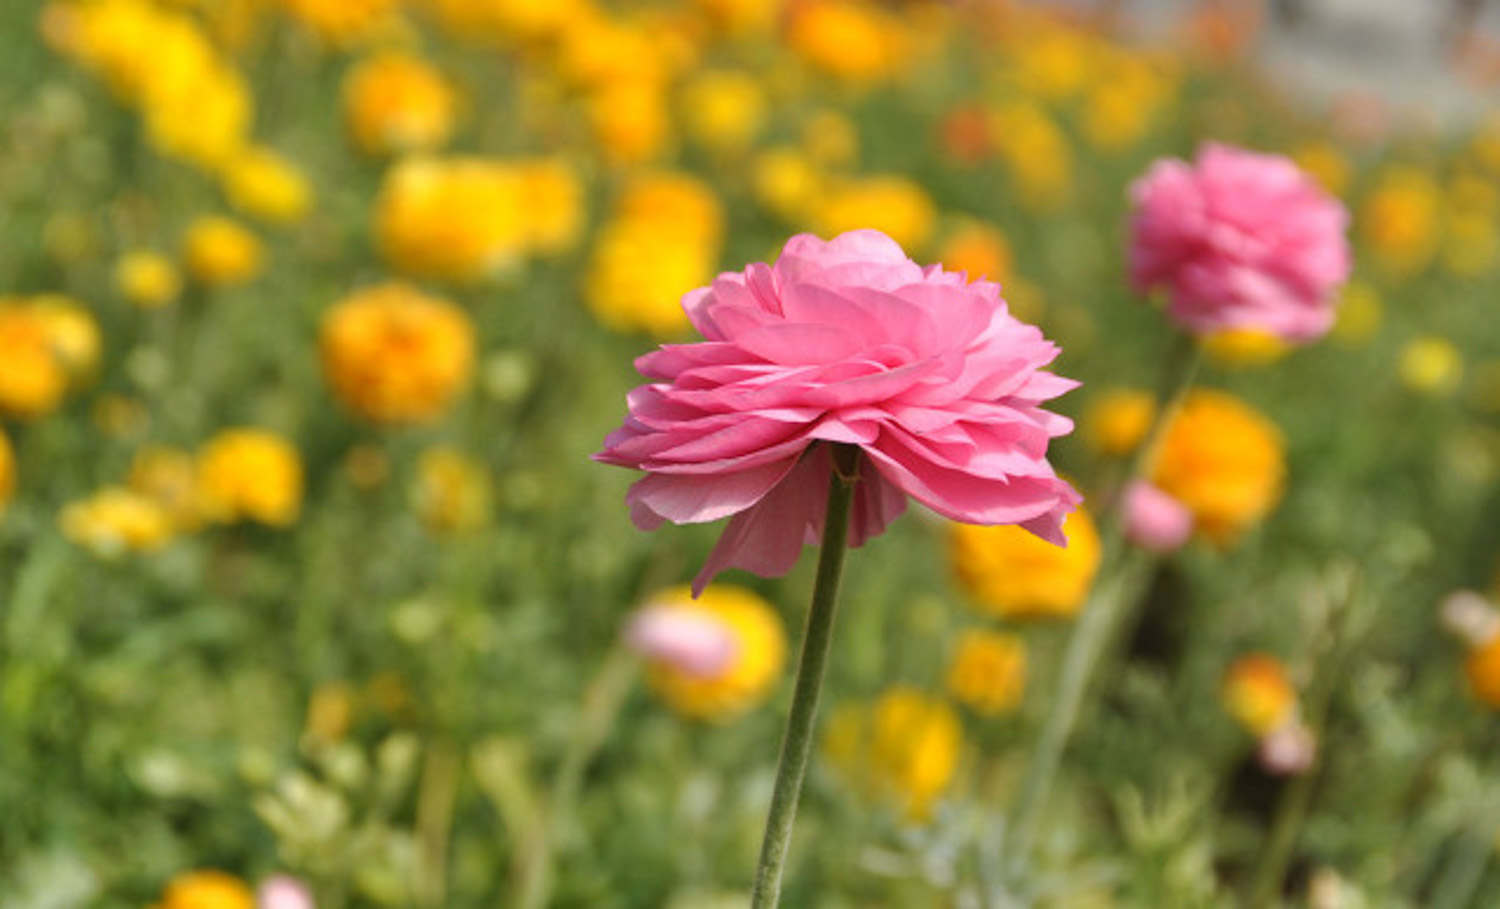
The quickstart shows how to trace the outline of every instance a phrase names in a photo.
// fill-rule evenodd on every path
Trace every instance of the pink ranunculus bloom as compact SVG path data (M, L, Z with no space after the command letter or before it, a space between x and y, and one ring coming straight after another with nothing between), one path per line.
M1352 262L1346 235L1348 210L1287 158L1210 143L1203 147L1192 165L1176 158L1158 161L1130 188L1133 204L1129 245L1130 278L1139 292L1161 287L1168 293L1170 315L1195 335L1240 328L1263 331L1297 344L1325 335L1334 322L1338 287L1347 279Z
M1137 480L1131 483L1124 492L1123 507L1124 532L1127 539L1136 545L1153 552L1164 553L1174 551L1186 543L1193 530L1193 514L1185 505L1156 487L1144 481Z
M682 306L706 341L663 347L636 360L638 370L653 381L630 392L625 424L607 437L597 460L646 472L626 496L638 528L732 518L693 585L696 594L723 568L738 567L767 577L786 573L804 546L821 539L832 459L830 443L854 444L862 453L850 520L849 545L858 546L881 532L905 510L907 494L953 520L979 524L1015 524L1063 546L1062 520L1082 499L1045 459L1050 439L1070 432L1073 423L1040 407L1078 384L1042 370L1059 352L1038 330L1011 317L996 284L912 262L895 242L877 231L859 229L827 242L805 233L789 240L774 266L757 263L685 295Z
M276 874L264 879L257 890L256 899L256 909L315 909L315 902L308 886L297 878L283 874Z
M632 649L649 659L665 662L692 676L703 678L716 677L725 671L735 658L738 644L733 632L715 615L707 610L673 605L647 606L636 612L627 625L624 637Z

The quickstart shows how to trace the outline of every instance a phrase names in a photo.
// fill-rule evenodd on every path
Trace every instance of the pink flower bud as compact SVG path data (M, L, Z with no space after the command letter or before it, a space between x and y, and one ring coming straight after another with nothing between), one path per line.
M277 874L266 878L262 881L257 891L256 904L257 909L315 909L315 902L309 888L300 880L289 875Z
M629 646L648 659L668 663L686 674L706 678L721 674L734 661L737 645L733 633L717 616L705 609L667 605L650 605L636 612L627 625L625 638Z
M1263 768L1269 773L1280 776L1300 775L1311 767L1316 756L1316 741L1311 731L1299 720L1293 719L1284 723L1261 739L1258 757Z
M1135 481L1125 491L1123 505L1126 538L1134 544L1154 552L1164 553L1178 549L1188 540L1193 528L1193 514L1181 503L1164 492L1144 481Z
M1459 590L1451 593L1443 599L1440 609L1441 620L1445 629L1459 637L1471 647L1481 647L1500 633L1500 614L1481 594L1467 590Z

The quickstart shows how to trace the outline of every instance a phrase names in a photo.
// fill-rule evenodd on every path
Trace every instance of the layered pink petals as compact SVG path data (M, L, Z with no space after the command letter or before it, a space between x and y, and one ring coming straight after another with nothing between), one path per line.
M1131 189L1133 205L1129 254L1131 281L1141 293L1160 286L1168 292L1170 315L1194 334L1242 328L1264 331L1296 344L1324 335L1333 324L1338 288L1347 278L1352 262L1345 233L1348 219L1347 209L1283 156L1254 153L1222 145L1207 144L1192 165L1174 158L1157 162Z
M638 370L655 381L630 392L628 419L607 440L595 459L647 473L627 494L633 520L640 528L732 518L693 586L700 591L717 572L731 566L770 576L789 571L804 545L819 540L832 466L829 443L857 445L864 451L851 516L850 545L857 546L880 533L905 509L908 494L954 520L983 524L1016 523L1062 545L1061 521L1081 499L1045 460L1049 440L1072 430L1071 422L1040 407L1077 384L1042 370L1059 352L1037 329L1010 317L997 285L914 264L892 240L875 231L855 231L825 242L807 234L790 239L774 267L756 264L684 296L684 308L708 341L665 346L637 360Z

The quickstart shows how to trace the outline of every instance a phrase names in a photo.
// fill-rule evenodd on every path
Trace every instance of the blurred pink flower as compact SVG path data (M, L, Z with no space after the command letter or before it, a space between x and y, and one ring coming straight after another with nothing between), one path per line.
M851 516L849 544L856 547L880 533L904 511L908 494L952 520L978 524L1016 524L1059 545L1066 545L1060 524L1081 498L1045 460L1049 440L1071 431L1072 422L1039 406L1078 384L1042 370L1059 352L1038 330L1011 317L996 285L912 262L895 242L877 231L860 229L826 242L805 233L789 240L774 266L757 263L685 295L682 306L706 341L663 347L636 360L639 372L655 381L630 392L625 425L608 436L596 460L647 472L626 497L638 528L732 518L693 585L696 593L724 568L737 567L768 576L783 574L795 564L802 546L820 540L832 458L829 443L856 444L863 453Z
M1269 773L1282 776L1298 775L1308 770L1316 758L1317 742L1311 730L1301 722L1294 719L1282 724L1262 738L1257 753L1262 767Z
M645 606L635 613L626 627L625 638L630 647L645 657L669 663L686 674L702 678L710 678L720 675L735 659L737 643L733 632L713 613L708 610L671 605Z
M1208 143L1192 165L1177 159L1158 160L1131 188L1133 204L1129 257L1131 280L1140 293L1161 286L1168 291L1170 315L1192 333L1209 333L1231 329L1252 329L1267 332L1290 342L1305 342L1325 334L1333 324L1338 287L1348 276L1352 261L1345 233L1348 217L1346 209L1287 158Z
M309 889L302 881L289 875L278 874L267 877L261 882L256 895L256 909L315 909L315 902Z
M1136 480L1126 488L1123 501L1124 531L1127 539L1134 544L1150 551L1162 553L1174 551L1186 543L1193 529L1193 513L1182 503L1156 487L1144 481Z

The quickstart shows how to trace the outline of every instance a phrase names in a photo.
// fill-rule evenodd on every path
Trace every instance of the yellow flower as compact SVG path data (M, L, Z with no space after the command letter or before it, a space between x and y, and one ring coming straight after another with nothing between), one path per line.
M34 312L42 324L52 353L74 387L92 378L96 372L101 346L99 329L92 315L78 302L62 295L44 294L30 298L26 305Z
M989 118L991 141L1008 167L1011 185L1022 204L1036 212L1053 212L1066 203L1071 196L1073 163L1071 146L1063 132L1043 110L1033 104L1017 102L995 110Z
M572 249L577 243L584 225L584 189L574 169L558 158L539 158L518 162L516 166L520 177L522 204L527 215L526 228L526 243L533 254L552 255Z
M658 228L649 221L625 219L604 225L598 235L584 283L584 298L591 312L606 326L619 332L642 331L659 338L670 338L684 332L690 324L679 303L683 294L712 280L718 256L716 250L699 243L688 242Z
M108 487L85 499L70 503L62 510L59 520L63 534L70 540L106 557L116 556L126 551L149 551L158 549L169 540L173 532L172 523L165 511L152 499L121 487Z
M1183 405L1164 433L1151 473L1153 484L1186 506L1194 515L1195 527L1216 543L1229 544L1245 529L1262 519L1276 504L1282 495L1285 472L1284 442L1276 425L1240 399L1219 390L1195 389L1188 393Z
M710 585L696 601L687 586L668 588L649 597L646 609L683 610L685 615L710 619L730 639L732 650L727 664L713 673L699 674L660 657L647 660L647 683L673 710L694 719L723 721L738 716L763 702L780 679L784 663L786 644L781 621L772 606L750 590L730 585Z
M342 681L332 681L319 684L312 692L309 698L303 733L304 737L308 742L323 745L338 743L346 737L352 725L355 712L355 692L349 683Z
M1494 708L1500 708L1500 635L1495 635L1481 645L1471 648L1465 663L1465 671L1473 695L1485 705Z
M147 141L163 155L178 158L205 169L218 169L233 159L247 144L253 116L253 97L242 75L225 64L216 64L191 78L153 92L147 97L144 112Z
M178 874L170 883L156 909L255 909L255 897L248 885L235 876L217 870L197 870Z
M1457 390L1462 376L1463 368L1462 354L1451 342L1442 337L1429 335L1413 339L1402 348L1398 366L1398 373L1403 384L1409 389L1422 393L1436 395L1447 395Z
M312 192L305 176L290 162L270 149L257 147L244 150L229 161L222 173L224 188L230 203L244 213L274 223L289 223L301 220L310 208Z
M398 25L401 0L280 0L288 13L328 43L342 47L385 33L394 31Z
M1291 157L1301 169L1308 173L1329 193L1336 196L1342 196L1348 188L1351 179L1352 167L1347 157L1335 144L1324 139L1304 145L1293 153Z
M0 430L0 513L3 513L5 506L13 496L16 486L16 468L15 457L10 443L4 432Z
M1009 281L1012 258L1010 246L1005 235L996 225L968 218L946 237L937 254L937 259L948 270L966 272L970 281L983 279L1004 284Z
M394 266L413 275L456 281L474 281L519 264L528 238L529 213L524 208L523 181L516 169L500 161L478 158L407 159L388 170L376 203L374 228L381 254Z
M457 450L445 447L433 447L424 452L419 461L413 498L416 511L426 526L436 533L462 533L480 528L488 521L492 496L490 479L485 465Z
M670 133L669 111L664 89L657 82L646 80L628 80L610 83L592 91L588 97L588 111L595 137L610 162L617 165L637 164L653 160L665 149Z
M181 449L163 446L149 446L138 451L132 461L128 484L132 491L153 501L166 513L175 529L182 531L192 531L201 524L195 461L191 453Z
M1006 618L1067 618L1077 612L1091 588L1101 557L1099 536L1091 516L1081 508L1067 516L1062 527L1069 544L1062 548L1039 538L1016 525L989 526L952 524L949 536L950 558L956 575L981 611Z
M828 238L854 229L873 228L885 233L911 254L925 247L932 234L936 217L935 205L922 187L908 178L894 175L873 175L842 180L834 184L819 204L816 212L818 232Z
M197 460L198 501L206 519L221 523L250 520L277 527L288 526L296 520L301 507L303 472L298 452L288 441L267 431L249 428L223 430L201 447Z
M805 155L792 147L779 146L767 149L756 156L752 165L752 185L757 203L765 210L787 222L798 224L805 222L814 210L821 193L822 177Z
M689 242L717 246L722 238L725 219L723 206L707 183L686 173L655 172L639 175L630 182L616 203L616 218L651 225L661 232L680 237Z
M694 5L703 10L719 29L731 35L741 35L754 32L767 32L775 25L784 5L784 0L694 0Z
M67 374L54 350L46 323L34 308L0 298L0 362L5 365L0 371L0 412L20 418L34 418L51 412L60 402L68 384Z
M1143 390L1128 388L1114 388L1106 391L1091 401L1082 418L1081 435L1090 446L1100 453L1112 456L1122 456L1131 452L1141 443L1156 416L1156 402L1151 394Z
M405 53L389 51L368 58L354 66L344 79L342 90L344 115L348 131L361 150L373 155L434 151L446 144L453 130L456 106L455 93L440 72L425 60Z
M948 690L956 700L983 715L994 715L1013 710L1021 701L1026 686L1027 658L1025 645L1021 638L1013 634L971 628L961 636L950 663L947 680Z
M928 818L934 805L952 782L963 745L962 730L958 716L948 704L907 686L894 686L882 694L872 705L853 704L840 707L830 719L825 740L825 755L860 789L897 803L908 820L920 822Z
M1438 229L1441 192L1431 174L1413 167L1392 167L1381 175L1374 189L1365 198L1359 211L1359 226L1363 240L1369 247L1378 266L1396 277L1405 277L1420 272L1428 266L1438 246Z
M1332 332L1333 337L1342 343L1353 346L1361 345L1367 342L1378 332L1383 316L1383 308L1378 291L1366 282L1350 281L1344 288Z
M407 423L431 420L443 412L472 375L474 356L474 330L466 313L448 301L424 295L406 284L388 283L357 291L333 306L324 316L319 337L324 375L339 399L351 410L367 419L384 423Z
M905 39L895 21L874 4L857 0L811 0L793 7L787 28L786 41L791 48L810 64L840 79L856 84L876 81L892 74L903 56Z
M1260 653L1252 653L1236 659L1226 672L1222 688L1222 697L1225 708L1237 723L1256 738L1260 738L1277 729L1294 716L1297 708L1297 695L1282 663L1273 656Z
M189 225L183 239L183 255L187 271L195 280L208 287L231 287L246 284L260 274L265 251L257 236L235 221L221 216L200 216Z
M609 19L602 14L586 13L571 20L562 35L557 60L558 72L570 83L583 89L600 89L615 85L640 85L658 88L665 84L672 68L667 52L670 43L661 31L646 28L640 23Z
M537 42L554 37L581 17L588 15L588 0L462 0L434 0L438 17L444 28L456 37L473 41L490 41L513 40Z
M1256 329L1231 329L1213 333L1204 339L1203 346L1206 353L1218 363L1229 366L1245 367L1266 365L1279 359L1290 351L1290 346L1274 334Z
M802 128L802 146L809 159L819 166L833 168L850 166L858 160L860 150L858 130L854 123L844 114L831 110L823 110L811 117Z
M157 252L146 250L138 250L124 253L115 265L114 280L117 291L133 304L143 309L154 309L167 305L176 299L181 290L181 279L176 267L169 258Z
M1126 57L1115 61L1088 91L1081 124L1084 136L1095 148L1106 153L1121 151L1137 144L1145 137L1157 115L1167 102L1173 89L1171 79L1149 62L1135 57Z
M1036 29L1030 40L1014 45L1017 75L1024 93L1050 101L1064 100L1078 94L1091 79L1098 55L1088 36L1077 30L1061 25Z
M766 103L764 94L754 78L743 72L723 70L701 72L683 87L682 104L685 129L691 138L703 146L717 152L728 153L740 152L749 146L762 127L766 117Z

